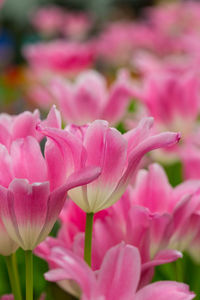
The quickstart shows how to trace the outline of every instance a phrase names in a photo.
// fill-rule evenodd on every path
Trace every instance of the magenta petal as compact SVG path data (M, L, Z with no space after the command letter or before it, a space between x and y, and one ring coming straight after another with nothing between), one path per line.
M122 135L127 140L128 144L128 156L134 148L145 139L150 135L150 131L153 125L154 121L155 120L151 117L146 117L141 120L136 128L133 129Z
M81 141L75 136L68 132L53 128L44 128L40 126L38 128L43 134L49 138L45 146L45 156L48 168L48 174L51 186L51 190L55 189L66 182L68 176L83 166L85 161L85 157L86 153Z
M30 136L26 137L28 138L22 139L18 139L12 143L11 148L11 155L13 168L15 175L16 178L24 178L28 179L30 183L37 182L42 182L47 180L47 169L45 160L41 153L40 146L36 139Z
M31 113L28 111L26 111L20 114L14 118L13 123L13 127L12 134L13 140L16 140L18 138L24 138L28 136L33 136L37 138L38 138L38 133L36 130L36 125L40 120L39 116L39 112L40 111L36 110L32 113Z
M160 134L152 136L146 139L136 147L133 150L130 154L128 164L127 170L125 172L119 184L118 188L120 188L124 185L125 186L127 185L138 165L143 156L148 152L159 148L171 146L177 143L180 139L180 135L179 133L165 132Z
M125 113L128 106L133 95L133 90L131 84L128 82L129 80L126 75L126 78L118 78L118 79L111 87L108 98L107 104L102 114L102 119L108 120L110 124L115 124L118 122L120 122Z
M13 171L12 165L11 158L7 150L4 146L0 144L0 179L0 185L7 187L9 186L9 184L12 180L14 176Z
M19 234L23 243L22 248L26 250L30 249L31 251L38 243L38 238L43 227L45 223L47 211L47 203L49 196L49 182L40 183L36 183L31 185L25 180L20 179L16 179L9 185L9 190L13 192L14 198L14 203L11 204L13 212L15 215L16 220Z
M49 112L47 117L45 121L42 122L42 125L46 127L51 127L59 129L61 128L61 124L62 122L60 112L57 110L55 105L54 104ZM38 124L37 125L38 127Z
M115 188L123 173L126 161L126 142L123 137L116 129L108 127L108 123L104 121L94 121L88 128L85 135L84 142L85 147L87 151L87 159L86 164L89 165L100 166L102 171L100 177L91 184L87 186L87 196L89 204L89 210L95 212L102 209L107 200L112 192ZM75 199L72 197L73 201Z
M143 264L142 267L142 271L144 271L149 268L152 267L163 264L172 262L182 257L182 253L178 251L174 250L166 249L168 250L163 250L159 252L158 253L154 258L153 260Z
M3 124L0 124L0 143L6 146L7 149L9 149L11 141L12 141L11 133L8 132L10 131L6 130L8 129L4 127Z
M81 292L90 300L91 287L92 289L95 285L95 277L92 271L84 261L84 260L77 256L73 253L66 249L63 251L57 248L52 252L52 258L54 262L57 266L57 269L50 271L45 274L45 279L52 281L64 281L62 286L67 290L75 295L75 296L80 297ZM76 282L78 286L74 288L74 283L71 282L71 288L70 285L70 281Z
M123 299L132 299L137 287L139 281L141 268L141 264L140 257L138 249L130 245L126 245L122 243L110 249L105 256L102 264L98 274L98 281L99 291L100 295L104 296L106 300Z
M137 292L134 298L134 300L153 300L157 299L162 300L167 300L171 299L176 300L190 300L194 298L195 297L194 293L190 292L188 286L185 284L176 282L164 281L162 282L156 282L145 287Z

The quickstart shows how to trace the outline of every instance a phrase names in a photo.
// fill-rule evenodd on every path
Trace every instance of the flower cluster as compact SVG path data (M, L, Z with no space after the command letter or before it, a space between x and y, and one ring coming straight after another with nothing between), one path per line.
M0 112L0 253L5 259L12 291L5 290L1 300L22 300L21 286L25 284L18 275L15 253L21 248L25 254L26 276L26 300L41 299L54 299L60 295L49 297L48 289L43 288L34 294L33 267L32 254L46 261L48 265L42 275L54 287L81 300L166 300L170 297L174 300L189 300L199 296L195 279L188 280L189 264L197 269L200 262L200 148L199 141L200 85L198 65L200 61L199 22L200 5L196 1L157 6L145 11L143 18L137 20L109 22L96 31L95 17L82 13L69 12L56 6L43 7L31 14L31 24L38 33L40 39L38 43L25 46L22 51L27 63L24 73L25 83L22 87L24 102L35 107L32 113L28 110L14 115Z

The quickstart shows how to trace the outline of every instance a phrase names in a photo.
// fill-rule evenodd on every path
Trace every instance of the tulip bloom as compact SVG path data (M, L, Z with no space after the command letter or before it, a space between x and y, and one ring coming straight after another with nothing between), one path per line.
M48 141L45 150L45 156L47 161L51 161L51 164L55 166L56 160L56 167L49 168L51 182L62 183L66 180L66 169L70 164L71 172L76 171L76 164L81 163L75 158L81 155L81 160L84 161L86 166L100 166L102 172L98 179L92 183L82 188L77 188L70 191L69 195L72 200L87 213L95 213L112 205L121 197L130 181L133 177L141 160L146 153L154 149L170 146L176 144L180 138L180 133L167 132L156 135L152 135L150 130L153 124L153 118L147 118L142 120L136 128L123 135L115 129L109 127L106 121L97 120L88 125L80 127L72 126L65 130L61 130L41 126L37 126L41 133L48 137ZM69 157L67 148L73 143L76 145L73 152ZM58 163L58 156L60 161Z
M144 86L141 92L141 99L147 109L148 115L155 117L155 122L157 126L157 130L162 129L166 129L170 130L181 131L185 138L191 133L195 126L195 124L199 111L199 82L195 76L189 73L183 73L180 77L180 74L172 74L171 72L163 70L163 72L159 72L159 76L153 76L150 74L144 78Z
M49 35L53 35L59 33L62 27L65 15L62 9L58 6L52 6L54 5L50 6L43 7L36 11L32 16L31 20L32 24L39 33L49 36Z
M69 81L60 78L54 79L48 89L52 96L51 97L57 103L66 122L78 125L82 125L97 119L103 119L113 124L120 122L124 114L132 96L132 90L130 78L124 70L120 72L116 80L108 90L105 78L99 73L93 70L82 72L73 84Z
M7 188L0 186L0 217L9 235L18 245L25 250L32 250L43 240L44 240L51 230L64 204L68 190L77 186L86 184L97 177L99 174L99 169L89 168L88 169L80 171L71 175L67 180L66 184L56 189L52 192L50 192L50 187L49 182L37 183L30 184L26 179L14 179Z
M91 66L94 60L94 47L90 43L68 42L59 40L51 42L35 44L26 46L24 50L24 54L30 65L40 76L42 71L45 76L46 72L49 75L53 73L62 74L76 73L87 68Z
M93 272L82 259L78 257L70 251L63 251L59 248L55 249L51 256L52 262L56 265L55 269L46 273L45 278L50 281L60 281L61 286L67 291L79 298L80 296L82 300L102 299L109 300L115 299L124 300L151 300L155 299L166 300L170 297L175 300L189 300L195 297L194 293L190 292L187 285L180 283L170 281L158 282L148 285L143 288L138 290L138 286L141 274L141 261L138 249L130 245L126 245L122 243L112 248L107 252L97 273Z

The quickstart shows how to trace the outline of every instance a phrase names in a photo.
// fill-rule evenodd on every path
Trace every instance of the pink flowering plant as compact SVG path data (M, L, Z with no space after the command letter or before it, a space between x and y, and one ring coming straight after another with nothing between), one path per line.
M83 12L72 12L57 6L47 6L34 11L30 16L33 29L37 32L38 42L23 46L22 53L27 62L24 72L22 89L23 97L13 106L9 104L0 111L0 300L53 300L57 299L106 300L183 300L200 299L200 135L200 104L199 41L200 23L199 19L200 5L190 1L185 4L178 3L156 6L143 12L143 17L136 20L110 21L103 25L95 17ZM25 110L17 104L23 102Z

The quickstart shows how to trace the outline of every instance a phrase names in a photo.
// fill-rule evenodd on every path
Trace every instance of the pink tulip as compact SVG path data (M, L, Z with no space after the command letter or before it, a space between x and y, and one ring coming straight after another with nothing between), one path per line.
M152 25L157 28L162 32L166 34L170 35L175 38L178 38L181 34L186 33L192 32L195 30L198 32L200 25L199 17L200 7L199 3L194 1L189 1L184 4L180 2L172 3L158 6L148 10L148 16Z
M71 172L75 171L80 162L73 158L78 157L85 162L86 166L99 166L102 170L101 176L91 184L86 187L71 190L69 194L73 201L86 212L97 212L114 204L121 196L135 173L139 163L145 154L150 151L157 148L170 146L175 144L180 140L180 135L176 133L168 132L152 136L150 130L152 126L153 122L152 118L148 118L142 120L135 129L122 136L115 128L109 128L108 123L104 121L95 121L89 125L80 127L72 126L66 130L62 130L39 126L39 131L48 137L48 142L45 148L45 155L46 159L51 165L49 172L52 184L62 184L66 179L66 170L68 165L68 171L71 167ZM74 150L69 157L67 148L71 145L75 144ZM54 167L56 162L59 172ZM59 158L59 166L58 163L58 156Z
M36 125L40 120L39 112L40 111L36 110L32 113L27 111L22 113L18 115L12 116L4 113L0 114L0 143L4 145L9 149L12 142L13 141L19 138L24 138L27 136L32 136L38 139L41 137L36 130Z
M44 240L51 230L64 204L68 190L77 186L86 184L97 177L99 174L99 169L88 168L86 169L75 173L70 176L65 184L51 192L49 182L37 183L30 184L27 179L14 179L10 184L8 188L0 187L1 202L0 205L0 217L10 237L25 250L32 250L43 240Z
M141 89L140 96L138 90L137 92L138 98L142 100L146 114L154 117L155 121L155 132L160 132L160 130L167 130L180 131L184 138L183 142L191 135L195 128L197 119L199 112L199 82L196 76L186 72L180 74L179 72L172 74L171 71L158 72L158 76L154 75L147 75L144 79L144 85ZM166 158L172 160L177 160L179 153L181 147L176 146L165 150L155 152L157 160L164 161L166 162Z
M150 27L145 24L137 22L113 22L107 25L107 26L97 39L97 53L100 59L106 62L110 65L119 66L127 66L135 50L139 48L150 48L154 47L154 35Z
M77 78L76 82L72 84L71 82L60 78L53 80L49 89L54 99L59 106L64 118L68 123L72 123L78 125L82 125L86 123L91 122L97 119L103 119L107 120L112 124L120 121L124 115L132 95L131 81L127 74L123 71L119 74L117 79L108 90L105 79L99 72L91 70L80 74Z
M44 75L47 73L53 74L58 73L64 74L75 73L79 72L91 66L94 60L94 47L89 43L68 42L66 41L59 40L51 42L45 43L41 43L27 46L24 50L24 54L30 65L33 70L39 72L40 76L42 71ZM46 76L43 77L47 78Z
M156 282L138 290L138 286L141 274L141 262L140 255L137 248L123 243L112 248L107 252L97 273L93 272L84 261L70 251L62 251L62 249L55 248L51 256L51 260L56 264L56 269L52 270L45 274L45 278L50 281L60 281L63 288L77 297L81 297L82 300L102 299L107 300L119 299L120 300L152 300L159 296L159 299L166 300L170 297L175 300L189 300L195 297L194 293L190 292L187 285L180 283L167 281L163 282ZM73 281L75 284L69 284Z
M90 16L83 12L68 12L66 13L65 14L65 18L63 21L63 25L61 29L61 30L64 34L72 39L83 39L87 34L90 29L91 29L92 25L92 19Z
M198 227L200 223L200 218L196 215L197 211L200 207L200 196L199 191L200 185L200 181L186 181L173 189L169 183L166 175L161 167L156 164L154 164L149 167L149 171L142 170L138 173L135 187L133 191L132 198L135 204L148 208L155 216L153 220L151 236L152 245L151 246L151 254L155 253L160 249L167 247L171 247L178 250L183 251L189 249L191 243L198 231Z
M31 20L34 27L41 33L47 35L53 35L60 32L60 31L62 27L65 15L63 10L60 7L56 6L47 6L41 8L34 13L32 15L32 20Z

